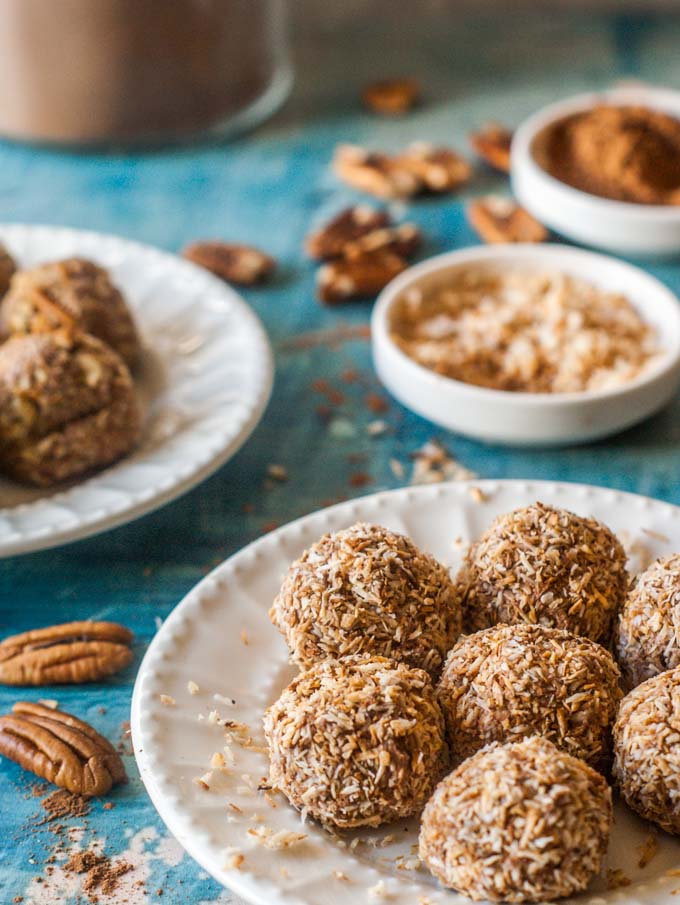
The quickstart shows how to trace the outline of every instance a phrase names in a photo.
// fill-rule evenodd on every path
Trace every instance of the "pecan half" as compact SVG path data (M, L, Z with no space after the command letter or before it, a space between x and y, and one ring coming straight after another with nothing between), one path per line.
M339 145L333 159L333 169L338 177L352 187L386 199L411 197L422 189L422 181L395 158L376 152L370 152L355 145Z
M421 95L421 86L416 80L407 78L396 78L378 81L367 85L363 91L362 98L365 106L373 112L380 115L393 116L403 115L414 107L419 102Z
M470 180L472 173L472 167L466 159L450 149L433 146L427 143L421 142L412 145L396 158L396 164L411 174L420 184L420 191L434 193L444 193L453 191Z
M536 243L546 241L548 237L548 230L524 209L510 199L494 196L489 196L470 203L467 211L469 223L485 243L524 242L532 242Z
M327 263L319 269L317 279L317 291L319 300L330 305L375 296L396 276L406 268L407 262L400 256L388 251L378 251L352 258L340 258Z
M419 229L412 223L405 223L395 227L386 227L378 229L347 243L344 249L344 255L348 258L355 258L380 251L391 251L403 257L409 257L417 251L422 241L422 235Z
M216 240L192 242L182 250L182 257L208 270L225 281L246 286L262 282L270 276L276 265L275 259L253 247L245 245L224 242Z
M4 639L0 644L0 683L8 685L22 685L71 684L97 681L124 668L132 661L131 645L133 638L132 633L125 627L111 622L78 621L30 631Z
M347 244L373 232L389 225L390 221L389 216L386 211L373 208L367 205L356 205L343 211L319 229L309 234L305 241L305 249L308 255L314 259L323 260L329 259L343 255Z
M489 165L500 172L510 173L510 152L513 133L505 127L496 123L489 123L485 127L469 136L470 143L475 152Z
M88 724L69 714L37 703L19 702L14 705L12 713L0 717L0 754L16 762L24 769L73 793L89 797L105 794L113 785L127 780L122 760L111 744Z

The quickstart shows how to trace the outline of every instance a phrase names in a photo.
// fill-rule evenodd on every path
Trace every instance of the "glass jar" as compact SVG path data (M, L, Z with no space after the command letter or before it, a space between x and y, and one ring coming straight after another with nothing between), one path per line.
M202 134L230 135L263 121L285 99L292 81L284 0L0 0L0 135L14 139L72 145L113 144L176 141Z

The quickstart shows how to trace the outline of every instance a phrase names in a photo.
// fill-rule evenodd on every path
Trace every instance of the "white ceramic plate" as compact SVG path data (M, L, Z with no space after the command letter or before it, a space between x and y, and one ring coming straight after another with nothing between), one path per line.
M261 714L294 675L283 640L266 615L288 563L327 530L337 530L363 518L404 532L443 561L455 567L462 552L455 539L468 540L478 535L498 513L539 500L603 519L638 553L631 566L639 569L642 556L680 551L680 508L637 496L586 486L545 482L487 481L408 488L369 496L314 513L258 540L218 567L183 600L158 632L139 671L132 702L132 738L142 779L163 820L185 849L220 882L257 905L352 905L374 901L369 889L384 890L388 905L453 905L467 900L439 887L425 870L398 870L394 858L409 855L417 836L417 823L411 822L348 835L379 843L392 834L395 841L382 847L364 843L345 849L316 825L301 827L299 815L278 796L276 808L271 808L256 787L268 771L266 754L234 745L236 760L232 775L211 777L208 791L192 781L206 774L212 753L223 749L223 730L205 718L214 707L226 718L249 724L256 745L262 745ZM640 905L675 905L670 891L680 887L680 877L667 877L666 872L680 867L680 843L661 833L659 852L645 869L637 869L637 849L650 829L619 805L607 867L622 869L632 882L627 888L607 892L604 880L577 901L583 905L607 905L618 902ZM258 825L309 833L302 845L275 852L258 844L247 830ZM241 870L225 869L230 846L245 854ZM213 698L214 693L236 700L232 708ZM160 695L172 696L175 706L162 705ZM188 693L189 681L199 684L199 694ZM482 500L470 488L481 488Z
M146 410L142 443L131 455L98 474L55 491L37 490L0 478L0 557L67 543L128 522L178 497L212 473L240 448L261 418L270 395L273 377L272 355L264 329L253 312L233 289L201 269L173 255L114 236L57 227L22 225L0 225L0 238L22 267L74 255L87 257L109 269L133 311L145 348L144 363L135 377Z

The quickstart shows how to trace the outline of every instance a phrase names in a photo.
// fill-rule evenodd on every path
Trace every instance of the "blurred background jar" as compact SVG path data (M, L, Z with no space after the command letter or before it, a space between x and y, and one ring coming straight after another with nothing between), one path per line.
M205 133L227 136L258 124L284 101L292 81L284 0L0 0L0 136L21 140L72 145L103 145L184 140Z

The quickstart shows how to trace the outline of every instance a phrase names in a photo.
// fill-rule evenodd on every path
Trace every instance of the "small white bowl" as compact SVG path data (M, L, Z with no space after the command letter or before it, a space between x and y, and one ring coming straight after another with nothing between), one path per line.
M528 118L515 132L511 150L511 176L513 192L519 203L540 221L558 233L574 241L619 254L664 257L680 253L680 206L637 204L606 199L576 189L550 175L537 161L542 136L550 125L566 117L602 104L619 106L640 105L658 109L680 119L680 92L643 85L596 93L584 94L550 105Z
M384 289L376 301L372 317L372 346L375 370L387 389L408 408L439 425L480 440L516 446L570 445L600 438L625 429L655 412L672 398L680 384L680 302L670 290L639 268L606 256L561 245L512 244L470 248L440 255L407 269ZM417 287L426 290L446 283L451 273L481 262L498 267L556 271L577 277L605 290L624 293L644 319L655 328L662 354L643 374L619 387L597 391L551 394L512 392L484 388L441 376L415 362L396 345L389 334L392 308L407 290Z

